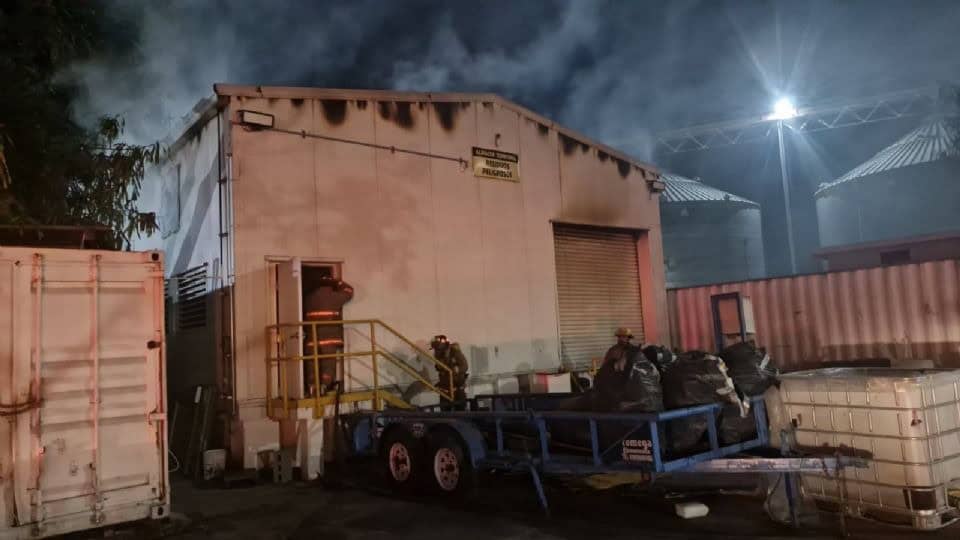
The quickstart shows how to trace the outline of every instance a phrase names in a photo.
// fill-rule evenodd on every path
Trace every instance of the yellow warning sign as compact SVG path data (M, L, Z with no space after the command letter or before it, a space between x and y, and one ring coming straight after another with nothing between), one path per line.
M473 147L472 156L472 162L474 175L478 177L489 178L516 182L520 182L519 169L519 158L517 154L497 150Z

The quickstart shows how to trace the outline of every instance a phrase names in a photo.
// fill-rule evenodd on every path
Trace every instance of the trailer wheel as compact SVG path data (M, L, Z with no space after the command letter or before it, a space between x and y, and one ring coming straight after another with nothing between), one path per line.
M454 434L443 430L430 435L428 458L428 465L433 490L442 494L462 496L472 493L475 483L475 471L469 458L469 454L461 440Z
M381 458L383 462L383 469L388 483L395 490L406 493L414 492L421 485L425 474L423 444L404 428L399 426L392 429L384 436L381 447Z

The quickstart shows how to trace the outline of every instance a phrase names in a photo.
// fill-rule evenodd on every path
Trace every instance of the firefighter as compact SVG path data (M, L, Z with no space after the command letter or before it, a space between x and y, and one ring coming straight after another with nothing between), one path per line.
M634 336L629 328L622 327L615 330L616 343L608 349L601 366L594 377L594 386L595 390L593 406L595 410L603 411L616 410L623 398L624 389L633 365L634 356L640 352L640 347L630 342Z
M634 337L630 329L625 327L621 327L616 330L614 335L618 342L607 350L602 366L612 363L615 371L625 371L628 361L639 347L630 342Z
M437 385L439 389L452 393L453 399L453 407L458 410L464 410L466 399L465 386L468 374L468 363L458 343L451 343L445 335L436 335L431 342L430 347L436 359L452 371L452 390L450 372L437 365L438 379ZM442 398L445 405L451 405L446 398Z
M342 310L344 305L353 298L354 288L342 280L329 276L325 276L318 279L307 299L306 305L309 306L306 315L307 321L342 321ZM336 354L342 352L344 345L344 332L343 325L316 325L317 344L313 342L313 328L305 328L304 343L304 355L311 356L316 348L317 355ZM337 377L337 358L319 360L318 369L321 378L318 390L320 394L326 393L333 385ZM311 396L314 391L314 375L312 362L303 362L305 390Z

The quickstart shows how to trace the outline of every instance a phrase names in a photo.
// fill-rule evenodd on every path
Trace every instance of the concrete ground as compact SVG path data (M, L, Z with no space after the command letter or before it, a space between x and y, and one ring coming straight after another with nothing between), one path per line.
M230 489L198 489L183 479L174 480L172 493L174 517L171 521L148 523L77 538L168 538L181 540L210 539L312 539L335 540L374 539L467 540L496 538L533 540L540 539L573 540L635 538L668 539L695 538L726 539L837 538L840 530L836 516L820 513L819 523L796 530L770 522L762 508L763 499L742 495L699 494L691 498L709 505L709 516L686 521L674 516L672 501L646 495L574 490L554 483L548 487L553 517L547 517L539 510L529 481L521 477L493 481L497 488L482 487L475 502L468 503L424 497L402 498L364 487L327 488L314 484L262 485ZM859 521L849 521L851 537L873 540L889 540L909 538L942 539L960 537L960 524L932 534L875 525Z

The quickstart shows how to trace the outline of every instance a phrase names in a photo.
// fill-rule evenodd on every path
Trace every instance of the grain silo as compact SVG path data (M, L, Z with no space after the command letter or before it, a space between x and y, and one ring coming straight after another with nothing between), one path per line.
M672 288L758 278L765 276L765 269L760 206L755 202L709 186L697 180L671 174L661 174L667 190L661 195L660 204L667 286Z
M815 195L816 199L821 245L825 247L894 239L940 232L960 230L960 158L956 119L940 116L927 122L838 179L821 185Z

